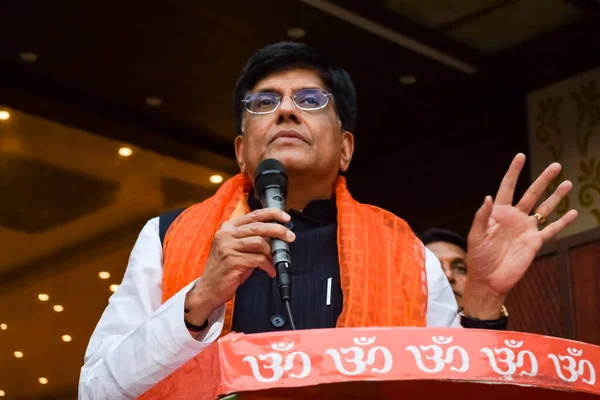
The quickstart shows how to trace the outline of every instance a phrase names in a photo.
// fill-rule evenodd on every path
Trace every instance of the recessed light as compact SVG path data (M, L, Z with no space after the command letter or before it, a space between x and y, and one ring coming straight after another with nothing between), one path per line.
M21 60L25 62L32 63L37 61L38 59L37 53L36 55L35 53L29 51L25 51L20 54L20 56Z
M44 377L40 377L39 379L39 383L44 385L48 383L48 379Z
M55 312L62 312L64 309L65 308L61 305L54 305L53 308Z
M161 98L152 96L146 98L145 101L146 104L151 107L157 107L161 106L163 102Z
M23 358L24 355L23 352L19 351L15 351L14 354L15 357L18 358Z
M223 177L220 175L211 175L209 179L212 183L217 184L223 182Z
M110 277L110 273L105 271L101 271L103 272L99 272L99 274L98 274L100 279L109 279Z
M407 74L406 75L402 75L399 79L399 82L405 85L411 85L416 83L417 79L415 75Z
M0 120L8 120L10 117L11 116L9 112L4 110L0 111Z
M8 328L7 324L3 323L1 324L0 325L0 330L7 330Z
M0 390L0 397L4 397L6 393L2 390Z
M39 300L42 301L48 301L49 299L49 295L45 294L39 294L38 297Z
M118 152L119 154L120 155L124 157L128 157L132 155L133 152L131 148L127 147L121 147Z
M118 290L119 285L117 284L111 284L113 285L109 285L111 286L109 287L112 292L116 292L117 288Z
M298 39L302 38L306 35L306 31L302 28L301 28L295 27L297 28L289 28L287 31L287 35L292 38L294 39Z
M63 341L66 342L70 342L72 341L72 337L69 335L63 335L62 338Z

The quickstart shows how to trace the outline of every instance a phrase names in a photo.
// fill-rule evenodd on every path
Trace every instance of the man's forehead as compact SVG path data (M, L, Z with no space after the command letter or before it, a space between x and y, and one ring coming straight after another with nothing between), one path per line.
M325 85L316 72L312 70L299 68L297 69L293 69L281 71L273 73L258 81L252 90L275 89L279 88L284 89L290 87L295 89L313 87L317 87L324 88Z

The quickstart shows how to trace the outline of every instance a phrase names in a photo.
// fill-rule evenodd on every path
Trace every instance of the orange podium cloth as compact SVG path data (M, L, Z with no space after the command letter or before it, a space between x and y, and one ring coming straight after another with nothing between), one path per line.
M376 326L426 326L427 288L424 247L405 221L391 213L377 207L359 203L352 198L346 186L344 177L339 176L334 187L338 216L337 239L339 258L341 286L343 294L343 310L337 322L337 327ZM185 210L173 223L166 234L164 246L163 289L163 303L193 280L201 276L210 252L213 236L223 222L240 216L248 212L247 196L252 184L244 174L238 174L223 184L214 196ZM234 299L226 303L225 321L223 335L230 331L232 322Z
M333 329L276 332L250 335L232 333L220 339L144 395L140 399L214 399L234 392L239 399L394 398L412 399L417 394L423 399L504 399L508 398L533 400L576 399L600 399L600 384L597 374L600 368L600 346L573 341L524 333L444 328L340 328Z

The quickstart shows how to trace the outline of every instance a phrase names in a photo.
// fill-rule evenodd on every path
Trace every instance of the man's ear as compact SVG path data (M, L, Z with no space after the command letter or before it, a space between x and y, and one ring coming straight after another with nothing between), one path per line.
M244 156L244 139L243 135L238 135L235 139L234 143L235 149L236 159L241 173L246 173L245 161Z
M354 150L354 139L353 134L349 131L343 131L342 134L341 147L340 170L345 173L348 170L352 157Z

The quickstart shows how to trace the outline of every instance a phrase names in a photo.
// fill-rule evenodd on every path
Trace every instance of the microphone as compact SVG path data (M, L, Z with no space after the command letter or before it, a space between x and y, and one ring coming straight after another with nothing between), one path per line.
M287 196L288 186L288 179L283 166L278 160L272 159L264 159L258 166L255 175L255 184L256 190L263 208L275 208L285 211L285 201ZM292 328L295 330L290 308L289 303L291 296L291 281L289 271L291 267L291 258L289 250L289 244L281 239L273 238L270 242L271 250L278 283L279 292L282 300L285 303Z

